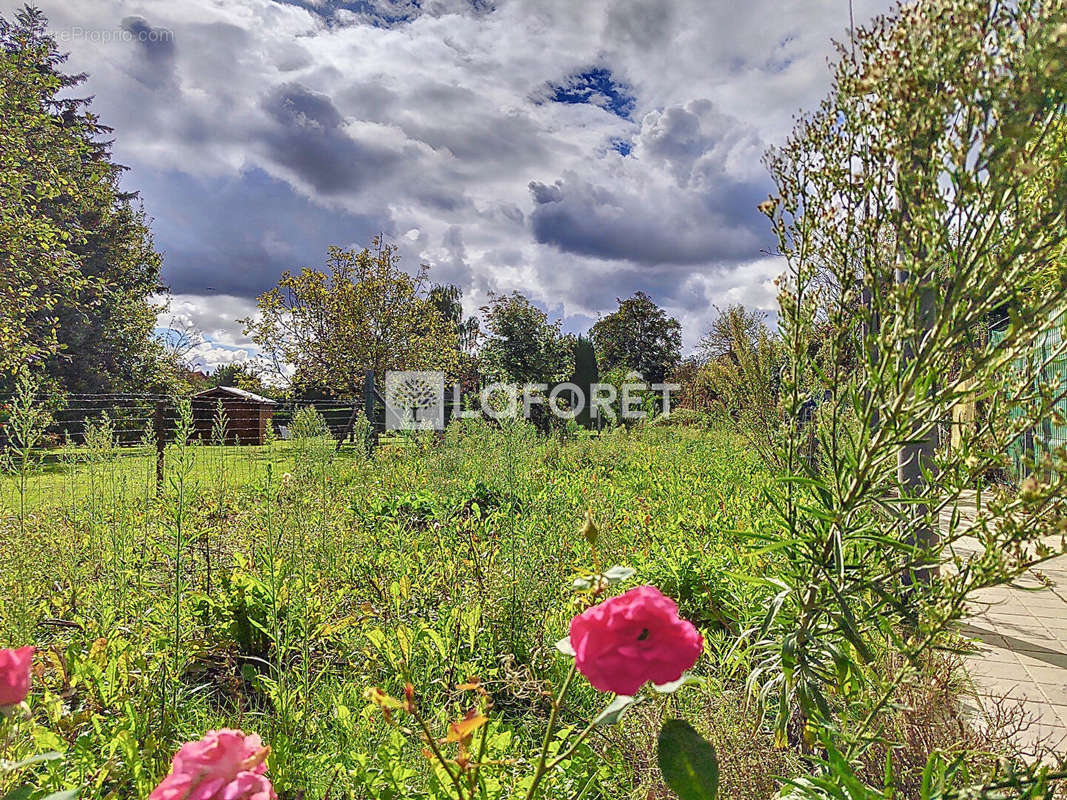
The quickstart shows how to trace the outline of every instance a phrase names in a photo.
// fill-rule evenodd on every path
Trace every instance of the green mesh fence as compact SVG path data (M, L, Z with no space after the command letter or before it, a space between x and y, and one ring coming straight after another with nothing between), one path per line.
M1037 462L1046 454L1067 444L1067 426L1055 424L1051 418L1046 418L1035 428L1019 436L1012 444L1009 451L1014 467L1015 480L1022 480L1028 474L1027 457ZM1037 380L1042 383L1051 384L1061 393L1067 386L1067 355L1061 355L1046 366ZM1036 364L1049 361L1052 353L1063 341L1063 325L1058 325L1046 333L1035 345L1033 356ZM995 345L1002 341L1007 333L1003 330L993 330L991 334L991 340ZM1067 397L1062 397L1057 404L1060 411L1067 417ZM1015 363L1020 371L1026 369L1026 358L1018 358ZM1022 410L1014 409L1009 414L1016 419L1022 416Z

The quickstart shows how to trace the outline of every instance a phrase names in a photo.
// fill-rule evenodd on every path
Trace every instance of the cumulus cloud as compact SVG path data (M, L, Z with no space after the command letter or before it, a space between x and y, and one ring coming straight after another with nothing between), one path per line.
M165 260L165 280L230 349L248 349L232 319L287 268L320 264L328 244L359 246L380 230L397 242L407 264L432 263L439 279L460 283L471 311L492 292L519 289L576 327L613 308L616 297L646 290L697 328L733 296L762 304L769 263L766 223L753 209L769 188L758 161L764 147L782 140L797 109L813 106L827 88L831 36L844 37L849 16L841 4L791 0L644 2L640 0L421 0L177 0L166 4L129 0L39 0L76 72L86 71L101 121L114 127L116 159L130 167L124 187L140 190ZM885 9L888 0L858 0L858 19ZM0 0L0 11L9 15L20 0Z
M758 255L761 238L750 228L732 225L727 216L715 209L713 199L696 193L679 192L667 187L652 185L619 188L594 184L571 173L550 186L531 182L531 190L537 204L532 213L532 229L538 241L555 245L568 252L600 258L635 262L651 266L683 264L694 265L738 260ZM737 199L743 202L752 198L743 196Z
M721 111L707 98L698 98L684 105L674 105L650 112L644 117L634 150L636 156L668 170L680 187L712 192L721 186L721 182L759 181L764 175L759 161L766 146L754 128Z
M254 301L225 294L200 295L188 294L174 294L164 299L166 303L157 320L158 328L185 332L192 340L210 342L227 348L252 350L254 346L250 338L245 336L240 325L234 326L235 319L254 317L256 310Z
M218 346L210 342L205 342L192 348L186 357L189 364L193 367L210 374L220 367L230 364L245 364L254 361L252 353L245 349L232 349L222 346Z
M535 180L529 184L535 206L530 219L536 240L573 253L648 265L699 264L723 264L756 257L762 245L770 245L763 220L755 211L756 203L767 194L769 185L756 166L764 146L753 129L717 110L709 100L699 99L682 106L672 106L645 114L628 157L605 157L617 163L605 181L601 164L587 165L583 176L571 171L550 185Z

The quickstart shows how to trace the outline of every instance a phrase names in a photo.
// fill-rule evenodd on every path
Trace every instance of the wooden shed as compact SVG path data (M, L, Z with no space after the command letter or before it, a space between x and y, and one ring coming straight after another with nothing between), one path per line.
M219 401L221 401L226 423L225 443L229 444L248 445L260 445L265 443L268 428L272 423L274 412L278 402L235 387L220 386L192 395L192 406L196 437L207 443L212 442L214 422Z

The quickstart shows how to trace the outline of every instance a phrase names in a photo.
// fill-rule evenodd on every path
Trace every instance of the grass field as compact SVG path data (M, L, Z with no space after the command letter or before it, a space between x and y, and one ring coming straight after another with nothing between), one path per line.
M76 508L89 504L102 493L108 497L122 496L126 500L137 494L155 494L157 455L155 447L133 446L115 447L102 457L85 446L46 448L36 455L34 467L27 473L24 484L16 472L0 473L0 508L17 515L23 502L27 511L65 506ZM199 486L212 485L217 488L221 479L230 490L262 483L266 479L268 463L280 476L294 468L299 448L293 441L276 440L266 446L223 446L202 443L196 446L190 477ZM390 451L413 446L413 440L393 433L380 436L380 447ZM338 464L364 457L362 451L346 441L335 455ZM169 477L168 456L165 456L164 481Z
M16 514L23 499L28 510L66 505L76 509L90 503L93 497L103 494L109 498L120 495L129 500L133 493L155 492L156 454L154 447L118 447L105 458L97 458L85 447L58 447L41 452L37 466L26 478L24 495L20 496L20 477L16 474L0 475L0 506ZM230 487L237 488L263 480L268 461L281 466L292 460L293 447L288 441L262 447L206 446L198 447L192 478L202 484L221 473Z
M83 797L147 797L179 744L223 725L258 732L271 747L270 774L281 797L450 797L423 754L419 738L389 724L364 695L370 686L401 697L407 682L435 731L467 711L471 700L457 685L477 676L493 702L484 756L494 764L489 796L519 796L547 721L546 681L558 681L567 665L554 646L581 605L570 584L580 572L622 563L636 570L626 585L654 584L679 601L682 615L698 625L708 644L696 670L711 679L705 687L636 708L620 725L599 729L547 779L542 797L650 797L661 792L655 774L654 718L680 706L722 750L725 797L766 797L774 775L790 772L789 757L770 745L720 664L731 636L762 612L769 591L743 578L766 572L769 556L748 555L745 536L774 524L761 492L769 476L751 453L728 434L701 428L650 428L567 442L539 437L525 424L498 429L470 421L439 438L417 437L379 449L371 460L349 448L336 455L331 439L306 439L259 448L169 447L164 492L156 497L154 458L146 451L54 460L27 480L21 498L17 476L4 478L0 540L0 642L34 644L40 652L32 716L11 747L18 757L55 749L65 758L32 768L41 791L79 786ZM560 715L563 729L596 713L607 699L582 682ZM579 532L588 508L601 531L596 553Z

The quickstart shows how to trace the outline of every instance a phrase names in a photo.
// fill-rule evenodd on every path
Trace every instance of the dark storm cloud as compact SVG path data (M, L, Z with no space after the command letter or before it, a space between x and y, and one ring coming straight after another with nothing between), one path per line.
M135 71L135 77L146 86L152 89L176 86L175 70L177 53L174 32L168 29L153 26L141 16L128 16L122 20L121 27L136 44L140 53L140 61Z
M264 131L263 139L270 157L274 162L292 171L317 192L327 196L358 190L384 176L397 163L397 156L389 151L361 144L349 136L344 127L344 119L328 96L314 92L296 82L277 87L263 102L263 108L276 124Z
M621 261L603 264L598 270L551 269L543 271L539 277L552 296L567 297L570 301L583 306L603 310L613 310L617 299L624 299L639 291L644 291L662 305L687 310L707 309L709 301L704 288L687 280L691 266L654 269Z
M530 188L535 204L530 217L533 232L538 242L554 245L567 252L603 259L636 262L647 265L670 264L696 264L758 258L767 239L758 232L763 220L755 210L759 196L742 187L736 196L727 200L693 193L667 192L660 196L645 196L592 183L571 175L550 185L532 181ZM750 215L731 214L732 219L714 209L712 205L733 208L737 205L746 205L753 210Z
M141 175L141 195L154 217L153 228L157 242L164 252L164 281L175 294L205 294L209 290L250 299L275 284L282 271L323 264L328 245L364 246L376 232L390 225L385 212L368 217L323 209L295 192L286 182L271 178L257 169L233 178L199 180L180 173Z
M173 32L164 28L156 28L149 24L143 17L135 16L130 16L123 19L121 23L122 29L131 34L134 40L138 42L146 54L150 61L159 65L169 65L173 63L176 53L176 48Z

